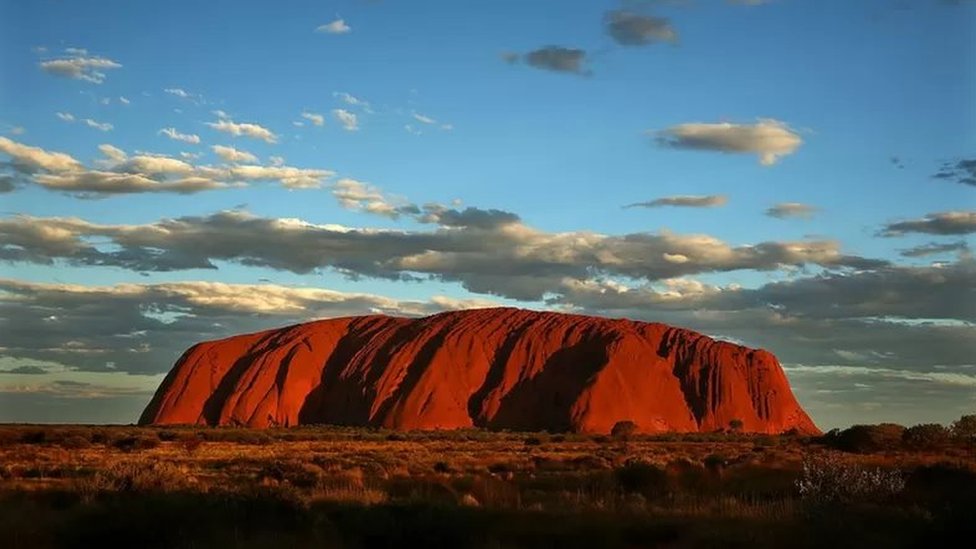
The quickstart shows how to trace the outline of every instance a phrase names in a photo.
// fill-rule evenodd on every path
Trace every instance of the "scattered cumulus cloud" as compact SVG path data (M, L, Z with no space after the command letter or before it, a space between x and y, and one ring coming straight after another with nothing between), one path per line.
M47 171L58 172L75 170L81 167L81 163L66 153L50 152L38 147L29 146L17 142L5 137L0 137L0 152L11 157L11 165L15 170L25 173L33 173L37 171Z
M230 146L214 145L212 148L213 152L226 162L231 163L256 163L258 160L256 156L246 151L240 150Z
M83 120L84 124L100 131L110 131L115 128L111 123L99 122L89 118Z
M55 58L42 61L38 64L42 70L53 75L67 78L83 80L91 83L100 84L106 79L105 71L121 68L122 64L105 57L90 55L85 49L67 48L63 55Z
M970 186L976 186L976 157L969 159L964 159L952 162L944 163L933 177L939 179L947 180Z
M318 126L323 126L325 122L325 117L321 114L306 111L301 114L302 118L309 120L313 125Z
M170 139L190 144L199 144L201 140L199 136L195 134L187 134L181 133L172 127L160 129L158 133L167 137Z
M342 207L346 209L379 215L393 219L396 219L405 214L418 214L420 211L418 207L402 199L388 196L379 189L369 184L349 178L344 178L337 181L332 187L332 193Z
M767 166L775 164L781 157L792 154L803 142L799 134L783 122L772 119L760 119L756 124L711 123L689 123L681 124L655 132L656 140L660 146L681 149L706 150L727 153L754 153L758 155L762 165Z
M69 155L22 144L0 136L0 154L11 157L7 164L0 164L0 182L34 184L50 190L68 193L83 198L100 198L120 194L143 193L173 193L188 194L202 191L246 186L255 182L272 181L290 189L319 188L335 173L329 170L301 168L283 165L238 164L219 166L193 164L187 161L197 158L192 154L185 154L183 159L157 154L141 152L131 155L117 147L107 144L98 146L104 157L95 161L93 167L85 166ZM246 162L257 159L247 152L224 150L224 155Z
M638 207L647 208L651 208L667 206L688 207L695 207L699 208L716 207L724 206L728 201L728 197L721 195L707 195L703 196L691 195L679 195L659 198L651 201L628 204L623 208L633 208Z
M56 112L56 116L61 120L68 123L80 122L92 128L102 131L110 131L115 128L111 123L99 122L90 118L80 119L76 118L73 114L64 112Z
M923 218L890 223L884 226L880 234L887 237L901 236L911 233L917 233L939 235L962 235L976 232L976 211L948 211L928 214Z
M448 123L442 123L432 117L414 111L411 114L411 118L418 122L427 126L435 126L442 130L447 131L453 130L453 125ZM422 132L417 128L409 124L404 127L409 133L413 133L419 136Z
M942 254L962 252L969 252L969 245L964 241L958 241L947 243L936 243L932 242L906 249L900 251L900 255L904 257L916 258Z
M359 107L368 113L372 112L370 103L369 102L346 92L333 92L333 96L348 105Z
M817 212L818 208L807 204L796 202L785 202L776 204L765 211L766 216L782 219L793 218L808 219L814 216Z
M270 130L260 125L253 123L236 123L228 117L220 117L219 114L217 122L208 122L207 125L216 130L236 137L243 136L264 141L268 143L277 143L279 137Z
M333 115L346 131L355 131L359 130L359 124L358 117L356 114L344 109L333 109L332 113Z
M526 53L522 57L525 63L532 67L552 71L579 74L586 74L583 65L586 59L586 51L579 49L550 45ZM514 62L515 58L507 57L508 62Z
M329 23L318 26L315 31L319 33L336 34L345 34L351 32L351 27L346 23L344 19L339 18Z
M678 35L671 25L668 19L664 18L643 15L623 10L615 10L605 13L605 23L607 32L617 43L627 46L638 46L664 42L669 43L677 43Z

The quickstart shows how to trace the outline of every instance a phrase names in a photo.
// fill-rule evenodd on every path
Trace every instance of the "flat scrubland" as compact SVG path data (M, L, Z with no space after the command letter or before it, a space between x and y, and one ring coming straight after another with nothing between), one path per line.
M976 448L970 435L952 436L950 431L910 433L897 426L871 426L815 438L722 433L691 435L631 436L463 431L401 433L344 427L305 427L259 431L236 428L175 428L0 425L0 547L487 547L696 547L701 546L798 547L938 547L956 539L976 541Z

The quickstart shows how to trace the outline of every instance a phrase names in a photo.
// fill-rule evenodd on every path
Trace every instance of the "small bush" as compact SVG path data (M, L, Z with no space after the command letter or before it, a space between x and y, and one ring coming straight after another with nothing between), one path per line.
M703 464L708 471L714 474L720 474L727 465L729 460L726 456L719 454L710 454L703 459Z
M451 466L446 462L442 461L438 461L433 465L433 470L438 473L450 473L452 470Z
M868 453L896 449L901 446L902 438L906 428L898 424L885 423L874 425L856 425L844 430L834 430L826 434L822 440L828 445L846 451L860 453Z
M146 450L157 448L160 444L160 439L155 434L139 436L128 436L117 439L112 444L112 446L122 451L127 452Z
M615 423L611 429L610 435L615 438L626 438L631 436L637 432L638 426L635 422L627 420L625 421L619 421Z
M626 493L638 493L648 498L660 495L667 490L668 479L665 471L651 464L639 461L630 461L613 471L619 487Z
M539 437L535 436L530 436L532 437L527 437L524 441L524 446L539 446L543 444L543 440Z
M888 500L900 493L905 488L905 480L900 470L869 469L853 464L846 464L833 457L810 458L804 461L801 476L796 483L801 499L814 504L839 503L877 502Z

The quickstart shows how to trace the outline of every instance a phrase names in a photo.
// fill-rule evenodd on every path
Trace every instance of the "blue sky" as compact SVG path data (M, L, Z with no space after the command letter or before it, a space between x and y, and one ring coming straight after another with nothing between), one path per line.
M949 421L976 406L973 319L973 214L976 146L974 88L976 1L533 1L165 2L0 2L0 169L1 251L0 322L36 315L17 334L0 337L0 421L131 421L179 350L193 342L179 328L190 317L207 325L206 338L315 317L370 312L361 302L296 299L304 308L276 305L217 305L186 296L202 282L223 282L242 295L311 287L372 296L374 307L407 315L438 311L448 297L452 307L494 303L663 320L770 349L781 358L802 401L822 427L864 420ZM310 225L379 230L382 236L309 266L303 252L248 248L251 233L221 225L208 252L191 240L203 222L228 209L254 220L299 219ZM127 283L152 294L116 306L165 312L166 323L144 315L145 335L85 332L114 309L91 315L64 294L116 304ZM408 254L381 246L393 230L420 240L432 234L481 243L501 240L503 260L493 248L457 256L426 242ZM444 221L464 208L515 213L517 221L477 227ZM196 192L161 192L144 186L189 176L207 187ZM623 206L686 196L724 198L711 206ZM299 187L282 180L281 167L325 171ZM179 244L154 223L192 217ZM507 263L518 277L484 279L477 265ZM69 154L77 163L66 169L37 164L38 154ZM117 353L123 337L143 339L138 362ZM276 136L272 141L227 132L248 123ZM151 155L164 155L184 165L146 172ZM630 250L627 235L655 235L654 246ZM582 296L579 284L602 284L601 298ZM231 147L253 159L220 157L214 146ZM108 174L116 187L91 187L93 178ZM239 166L260 166L264 177L248 178ZM102 144L125 152L114 160L99 151ZM177 297L160 285L185 282ZM779 218L764 213L778 204L788 204ZM115 229L65 224L64 217ZM614 18L630 24L614 34ZM725 247L750 257L732 260Z

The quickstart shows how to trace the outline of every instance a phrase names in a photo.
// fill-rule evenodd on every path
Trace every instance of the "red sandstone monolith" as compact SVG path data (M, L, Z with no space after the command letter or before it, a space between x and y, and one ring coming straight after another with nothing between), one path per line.
M323 320L193 345L178 361L141 416L139 424L239 425L253 427L332 424L408 429L486 428L607 433L617 421L634 421L638 432L708 432L728 428L732 420L740 420L742 431L768 433L795 431L812 435L820 432L795 399L781 366L771 353L709 338L692 331L656 323L504 308L447 312L419 319L374 315Z

